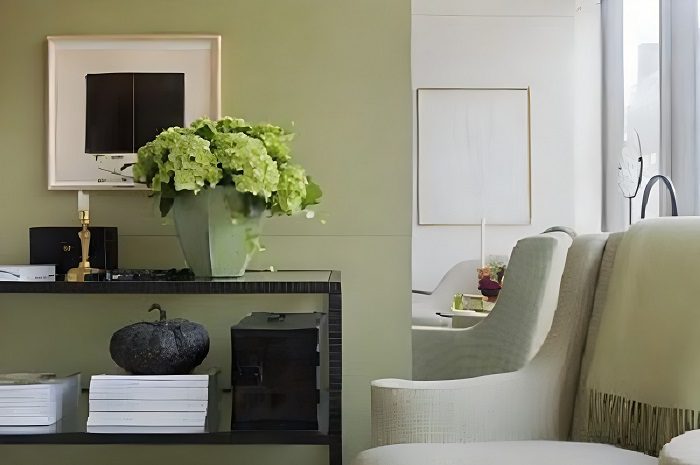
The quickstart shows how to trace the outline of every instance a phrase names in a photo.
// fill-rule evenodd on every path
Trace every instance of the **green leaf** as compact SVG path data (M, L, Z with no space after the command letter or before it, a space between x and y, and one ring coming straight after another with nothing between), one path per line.
M211 141L216 133L216 123L208 118L201 118L194 121L190 126L196 135L206 140Z
M317 183L313 182L311 178L307 176L308 183L306 186L306 196L303 202L303 207L306 208L307 206L319 204L322 196L322 191L320 187Z

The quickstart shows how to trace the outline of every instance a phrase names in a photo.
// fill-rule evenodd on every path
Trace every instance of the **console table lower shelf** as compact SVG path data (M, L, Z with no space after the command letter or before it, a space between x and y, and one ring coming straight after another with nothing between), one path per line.
M144 434L140 433L132 434L119 433L115 434L76 432L41 434L0 434L0 444L61 444L70 445L91 444L95 445L116 444L149 444L153 445L166 444L239 445L269 444L284 445L331 445L331 440L329 435L315 431L234 431L176 434Z
M12 427L0 426L0 444L64 444L68 445L91 444L95 445L102 444L200 444L225 445L242 444L322 445L331 445L331 436L326 433L314 430L229 430L230 416L231 396L231 391L220 393L218 412L224 413L219 416L217 425L208 426L203 433L100 433L87 432L87 391L82 394L79 411L65 417L54 425L47 427Z
M324 338L327 345L328 372L325 377L327 382L327 405L322 417L324 424L320 431L296 430L258 430L252 431L230 430L231 393L224 394L219 404L220 421L215 422L219 427L200 433L87 433L87 396L85 392L80 407L76 415L65 417L53 428L44 431L24 429L23 434L10 433L8 428L0 426L0 444L226 444L249 444L324 445L328 447L330 465L342 465L342 423L341 419L342 391L342 297L340 272L329 270L313 271L259 271L247 272L243 277L226 279L200 279L153 281L105 281L79 283L57 282L0 282L0 294L56 294L73 295L77 303L81 297L88 294L128 294L251 295L294 294L317 295L323 303L323 312L327 314L327 330Z

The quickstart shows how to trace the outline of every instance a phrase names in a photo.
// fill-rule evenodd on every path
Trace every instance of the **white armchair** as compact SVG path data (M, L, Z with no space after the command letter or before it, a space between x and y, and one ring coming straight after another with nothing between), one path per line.
M413 380L437 380L470 378L490 374L514 371L524 366L536 353L549 331L557 304L557 297L568 250L572 242L571 236L563 232L549 232L521 239L515 246L511 255L504 284L495 307L482 321L469 328L447 328L420 326L412 326L413 350Z
M574 242L568 253L558 304L551 329L541 349L530 363L518 371L459 380L433 381L378 380L372 383L372 439L374 448L359 454L354 465L416 465L420 464L481 465L485 463L501 465L565 464L570 465L649 465L658 463L657 458L603 444L565 442L570 436L582 357L589 326L596 324L600 316L592 312L595 302L607 294L607 285L621 233L609 237L605 235L580 236ZM690 453L672 442L661 454L661 465L699 463L678 459L677 454L692 458ZM694 447L696 458L700 445Z

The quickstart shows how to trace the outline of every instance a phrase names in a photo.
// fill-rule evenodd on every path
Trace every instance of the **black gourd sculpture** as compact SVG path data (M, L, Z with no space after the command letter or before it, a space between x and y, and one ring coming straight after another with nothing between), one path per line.
M159 310L159 321L151 322L139 322L120 329L113 334L110 343L110 354L116 364L132 374L143 375L187 374L203 362L209 352L209 338L207 330L200 324L183 319L176 319L168 320L165 311L157 304L153 304L148 311Z

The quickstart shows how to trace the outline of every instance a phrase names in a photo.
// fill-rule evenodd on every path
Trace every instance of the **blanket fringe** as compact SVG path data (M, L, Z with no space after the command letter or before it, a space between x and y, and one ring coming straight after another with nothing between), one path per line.
M587 437L589 441L610 444L651 455L657 456L663 446L673 438L689 430L700 429L700 411L686 409L661 407L628 399L619 395L599 392L595 390L589 390Z

